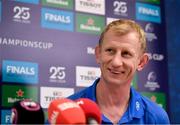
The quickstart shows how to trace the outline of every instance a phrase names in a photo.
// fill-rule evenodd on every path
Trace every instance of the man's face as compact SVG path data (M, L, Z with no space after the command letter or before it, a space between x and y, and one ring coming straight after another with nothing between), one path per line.
M133 78L134 74L138 68L140 71L144 65L145 64L142 64L144 60L142 59L146 58L144 54L142 54L140 47L139 38L137 33L135 32L131 32L125 35L120 36L111 31L109 31L105 33L104 40L101 46L97 46L96 49L96 59L97 61L100 65L101 72L102 77L106 83L121 84L130 84L130 83Z

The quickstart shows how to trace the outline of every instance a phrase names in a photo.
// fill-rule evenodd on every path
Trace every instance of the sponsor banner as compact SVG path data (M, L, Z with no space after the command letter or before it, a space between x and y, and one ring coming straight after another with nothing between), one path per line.
M16 2L11 1L13 0L6 0L8 1L4 1L3 6L3 13L7 16L3 16L3 20L6 20L5 25L8 24L8 27L3 28L6 29L10 28L10 30L16 31L16 33L20 33L18 32L17 32L19 28L21 29L22 25L20 24L24 24L24 27L26 27L25 31L28 32L30 32L29 29L27 31L27 26L31 26L30 27L39 25L40 16L39 13L36 12L39 11L39 7L33 4L27 4ZM31 25L32 24L34 25ZM15 26L12 26L13 25Z
M1 37L0 35L0 45L11 46L20 47L31 48L40 49L47 50L52 48L53 47L53 43L51 42L40 41L36 40L32 40L22 39L10 37Z
M38 64L36 63L27 62L21 61L5 60L3 60L2 65L2 81L5 82L13 82L25 84L29 83L30 84L37 84L38 82Z
M39 0L12 0L14 1L26 3L37 4L39 4Z
M1 113L1 124L12 124L11 111L12 110L2 110Z
M75 6L75 10L77 11L90 13L95 14L105 15L105 0L76 0L75 3L76 1Z
M13 21L16 22L20 23L29 24L31 23L31 8L29 7L16 5L16 6L13 7Z
M96 48L89 46L87 48L87 54L91 55L95 55L95 49Z
M161 42L163 41L167 41L166 40L163 34L165 34L165 27L162 25L155 23L142 21L138 21L138 22L142 27L144 30L146 35L147 47L147 51L153 53L151 52L158 53L166 53L166 46L165 42Z
M164 56L163 54L157 53L147 53L149 57L149 60L155 61L159 61L157 62L162 61L163 61L165 57Z
M144 2L155 4L160 4L160 0L139 0L137 1Z
M85 87L87 87L93 84L94 80L96 80L101 75L100 68L94 67L80 66L76 66L76 86Z
M117 18L133 18L135 14L134 13L134 9L135 9L134 5L135 3L134 1L120 0L110 0L112 1L107 0L106 3L106 13L108 17Z
M78 29L75 29L79 32L84 32L93 34L97 34L99 35L102 31L105 25L105 18L100 16L91 15L83 14L78 13L77 15L76 13L76 28Z
M48 6L60 8L71 9L73 9L74 1L72 0L42 0L42 4Z
M38 88L36 87L27 86L11 85L2 85L2 106L6 107L10 107L12 106L14 102L25 99L30 99L34 101L38 101Z
M147 41L151 42L159 40L158 39L158 37L157 37L154 25L151 23L147 23L145 26L144 31L145 29L146 37Z
M74 27L74 14L71 12L59 10L44 8L42 8L41 13L41 25L43 28L47 28L61 30L69 31L73 31Z
M157 81L157 73L153 71L152 71L150 72L149 72L147 77L147 81L144 85L145 88L147 88L152 91L156 91L155 90L160 88L160 85Z
M166 97L165 93L157 92L141 92L142 94L150 99L154 102L158 104L158 105L166 110Z
M40 102L42 107L44 108L48 108L48 107L50 103L53 99L61 98L65 98L73 94L74 94L74 89L72 88L67 88L51 87L41 87L40 90Z
M138 72L138 90L143 91L151 91L156 92L154 91L159 91L163 92L167 90L168 84L167 85L167 80L166 78L168 77L166 73L167 73L166 65L167 66L165 59L166 60L165 58L163 61L153 61L153 60L151 61L147 64L145 69L140 72Z
M49 70L49 82L62 83L66 83L66 68L61 66L51 66Z
M158 6L147 4L140 3L136 3L136 18L137 20L148 21L157 23L161 23L161 16L160 7Z

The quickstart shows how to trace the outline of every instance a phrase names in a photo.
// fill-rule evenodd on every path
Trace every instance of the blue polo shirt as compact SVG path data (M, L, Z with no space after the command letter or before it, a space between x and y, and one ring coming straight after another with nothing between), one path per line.
M118 123L119 124L170 124L170 122L167 114L164 109L159 106L153 102L149 99L143 96L134 89L131 86L130 93L130 99L128 107L126 111L121 118ZM88 98L96 102L97 102L96 97L96 87L98 83L99 79L97 79L91 86L82 90L81 91L70 96L69 99L75 100L81 98ZM112 124L112 123L106 116L102 114L102 124Z

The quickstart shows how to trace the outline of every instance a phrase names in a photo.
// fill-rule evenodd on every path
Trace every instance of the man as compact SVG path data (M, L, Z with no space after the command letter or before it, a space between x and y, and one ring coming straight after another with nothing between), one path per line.
M99 45L97 45L95 49L96 61L100 65L101 73L101 77L95 81L93 85L69 97L70 99L87 98L91 99L97 103L102 113L102 124L169 124L169 119L167 113L160 107L145 97L144 97L131 87L131 83L136 72L137 71L141 71L148 62L148 56L145 52L146 48L146 43L145 34L142 28L138 24L131 20L118 20L114 21L107 26L100 36Z

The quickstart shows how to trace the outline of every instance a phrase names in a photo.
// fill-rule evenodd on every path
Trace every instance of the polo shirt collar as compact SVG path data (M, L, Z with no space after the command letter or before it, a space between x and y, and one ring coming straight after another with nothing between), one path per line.
M135 91L137 90L133 90L135 89L131 87L130 90L130 102L128 107L126 111L119 122L120 123L126 123L131 121L132 120L134 119L132 118L141 118L144 114L144 106L142 101L141 96L138 92ZM91 89L89 89L90 92L88 93L92 93L89 95L89 99L90 97L93 101L97 102L96 95L96 87L100 79L101 78L99 78L95 80L93 86L92 84ZM108 120L103 114L102 120L104 121L108 121Z

